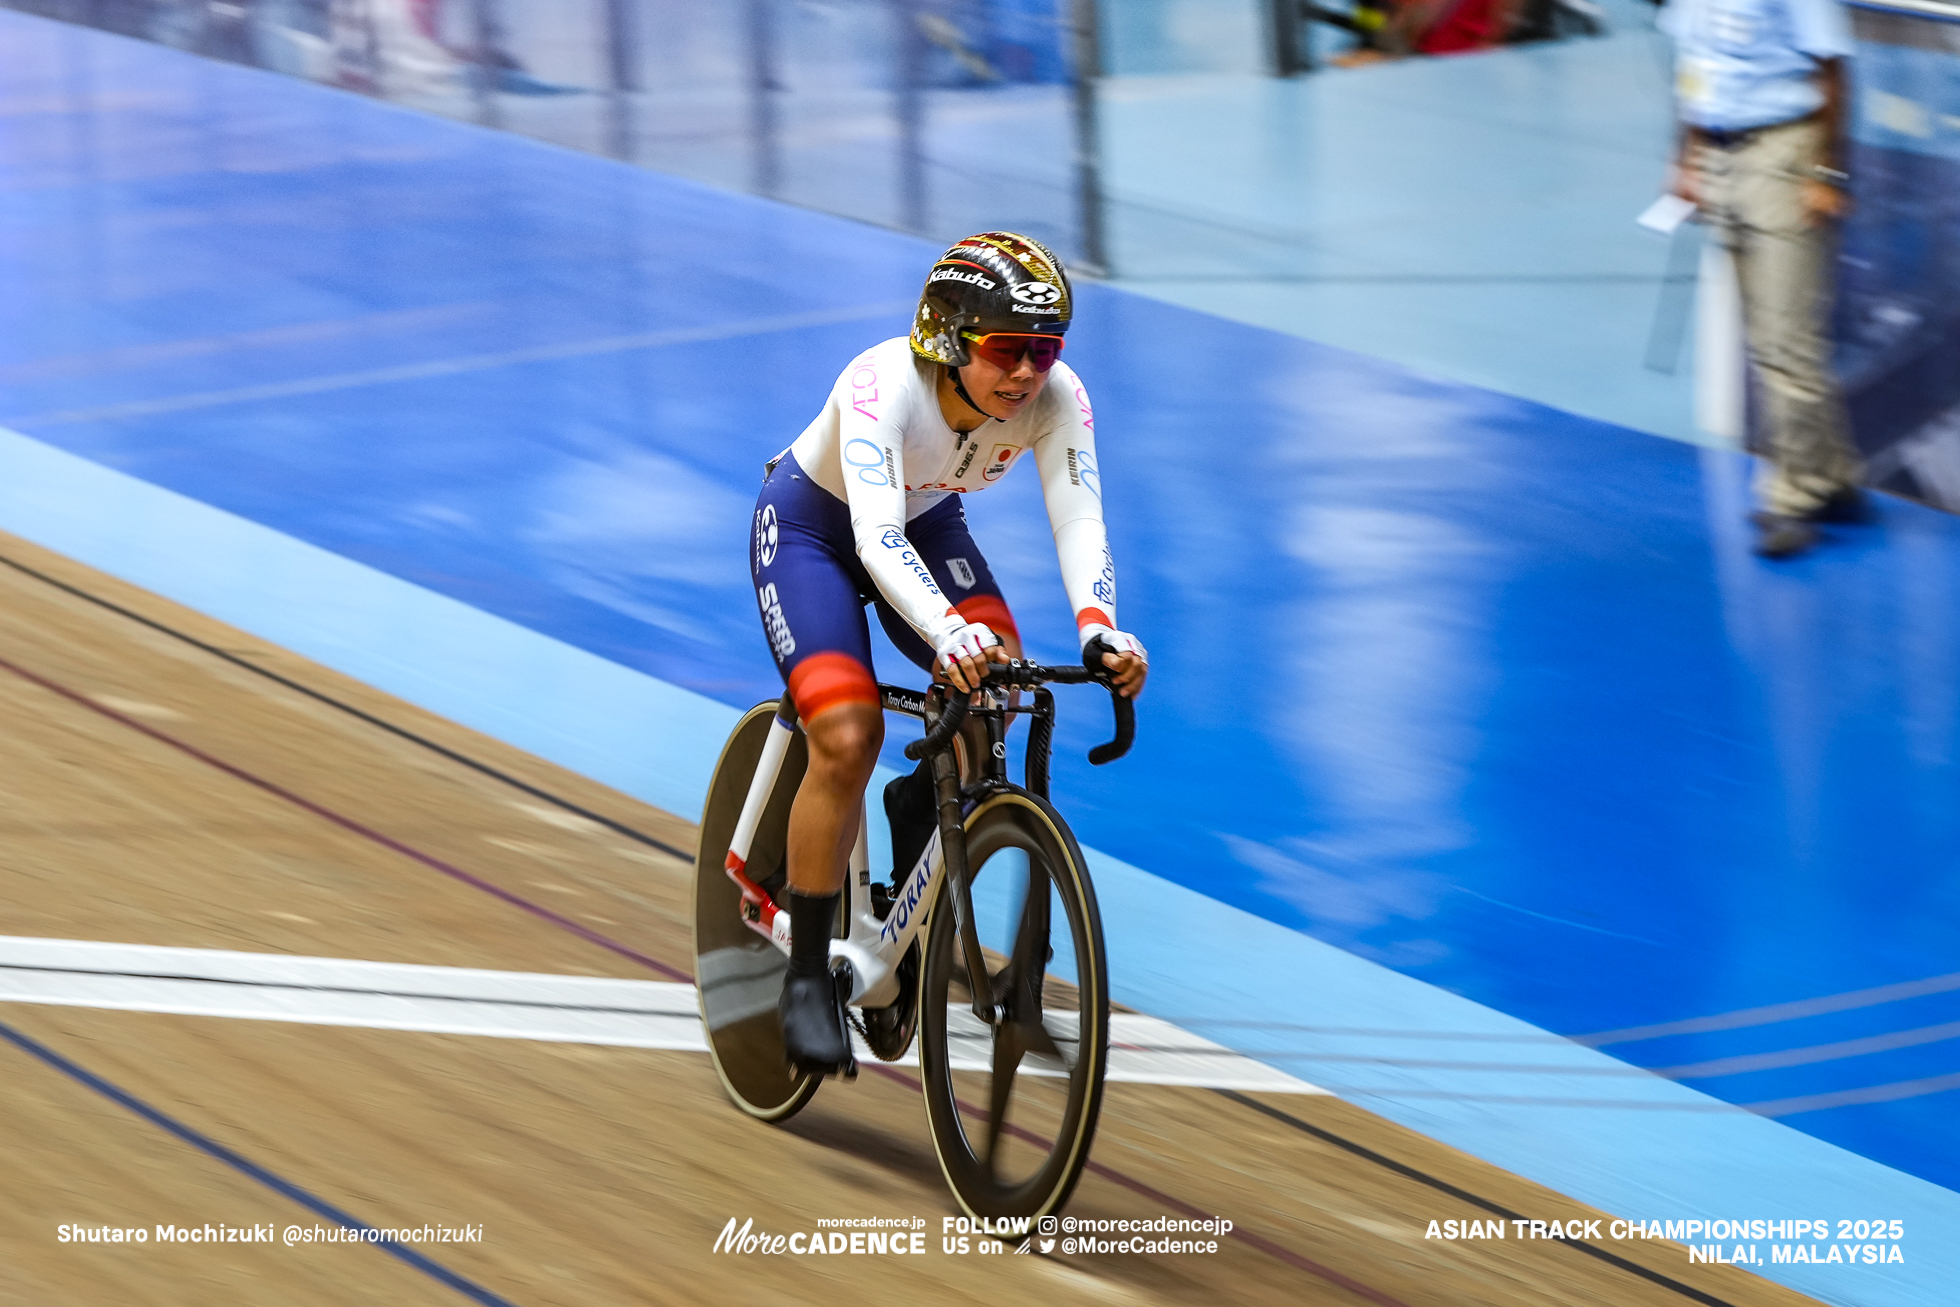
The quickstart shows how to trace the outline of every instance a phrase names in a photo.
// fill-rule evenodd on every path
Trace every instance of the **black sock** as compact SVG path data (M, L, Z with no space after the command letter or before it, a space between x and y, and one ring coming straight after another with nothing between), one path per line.
M836 892L825 895L809 895L791 886L787 892L787 909L790 915L792 940L789 974L795 977L823 976L829 972L829 947L834 931L838 904L842 893Z

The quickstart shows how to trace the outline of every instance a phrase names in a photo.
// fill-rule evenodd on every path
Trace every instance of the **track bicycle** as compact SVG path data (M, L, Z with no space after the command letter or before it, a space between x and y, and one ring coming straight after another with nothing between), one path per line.
M927 734L905 746L908 759L929 759L939 820L917 862L890 886L869 875L868 825L862 814L843 899L843 930L829 945L834 976L847 995L853 1029L870 1053L888 1063L904 1057L915 1036L929 1126L943 1173L961 1207L973 1218L1038 1218L1062 1207L1086 1164L1099 1113L1108 1056L1109 995L1102 929L1091 877L1073 834L1047 797L1055 708L1050 683L1111 683L1096 642L1081 667L1049 667L1026 661L995 664L972 697L942 685L924 693L880 684L883 708L925 721ZM787 881L786 847L789 810L807 764L807 745L788 694L750 709L733 731L717 763L704 812L696 867L695 946L699 1002L716 1071L734 1104L760 1121L784 1122L811 1100L822 1077L789 1067L776 1012L789 952L789 913L775 904ZM1112 690L1117 736L1088 755L1099 766L1126 754L1134 736L1133 703ZM1031 719L1023 786L1008 780L1006 727L1017 714ZM963 773L958 755L975 736L985 743Z

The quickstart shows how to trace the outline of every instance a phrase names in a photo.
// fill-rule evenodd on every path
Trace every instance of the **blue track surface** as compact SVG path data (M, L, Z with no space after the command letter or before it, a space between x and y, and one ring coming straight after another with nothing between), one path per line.
M1155 673L1133 759L1091 777L1079 754L1107 729L1100 708L1065 720L1057 787L1085 842L1167 879L1555 1032L1596 1033L1922 980L1955 970L1960 522L1899 503L1809 560L1768 568L1745 555L1738 462L1131 295L1086 286L1069 354L1096 399L1125 622L1151 643ZM0 145L0 423L731 706L778 692L749 594L743 546L760 463L799 431L845 359L899 329L930 249L913 240L79 30L0 14L0 54L11 71ZM1960 1084L1960 989L1931 984L1902 998L1609 1046L1730 1102L1778 1104L1791 1125L1942 1185L1960 1185L1951 1088ZM1034 484L1019 477L968 508L1036 653L1062 657L1074 644Z

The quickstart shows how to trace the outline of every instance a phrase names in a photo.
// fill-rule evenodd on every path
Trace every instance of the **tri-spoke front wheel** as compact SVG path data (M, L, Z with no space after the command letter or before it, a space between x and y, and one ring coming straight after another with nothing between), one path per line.
M1087 1161L1098 1117L1108 1054L1109 1000L1101 924L1090 879L1073 836L1048 802L1017 788L989 796L970 813L964 825L976 931L986 959L986 976L970 976L952 884L944 880L926 932L919 1032L922 1077L932 1136L947 1180L963 1208L973 1217L1040 1217L1061 1208ZM990 1023L973 1012L976 988L996 1015Z

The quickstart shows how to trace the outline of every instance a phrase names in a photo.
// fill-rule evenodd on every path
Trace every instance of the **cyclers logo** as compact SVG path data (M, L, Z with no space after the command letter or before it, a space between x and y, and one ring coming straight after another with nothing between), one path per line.
M910 568L915 575L935 597L943 597L929 570L920 560L907 537L898 528L887 528L880 541L886 549L901 551L898 561L902 565Z

